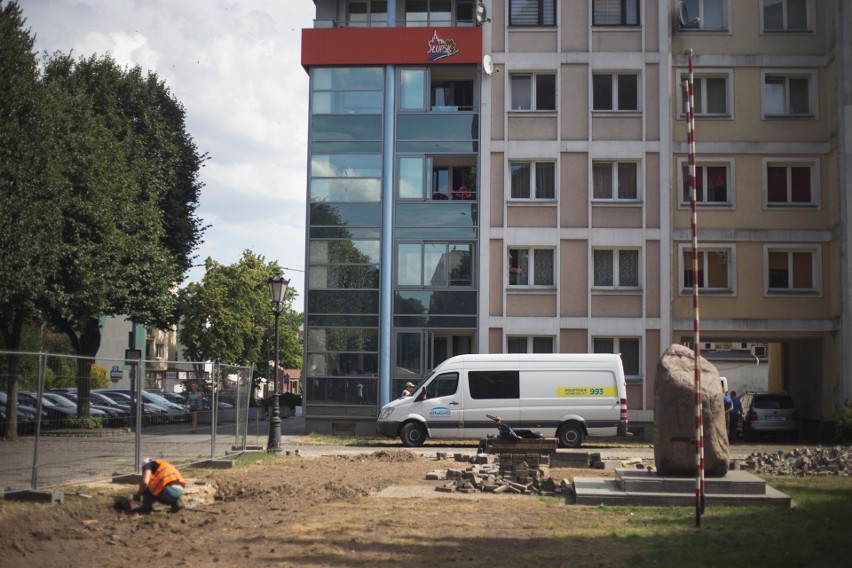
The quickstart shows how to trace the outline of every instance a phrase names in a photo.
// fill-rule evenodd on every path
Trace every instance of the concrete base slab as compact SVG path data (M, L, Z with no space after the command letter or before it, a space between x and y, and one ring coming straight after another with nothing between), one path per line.
M691 506L695 504L695 478L666 477L645 471L616 469L616 478L575 478L574 487L577 504L588 505L608 504L613 505L662 506L675 505ZM705 478L705 503L710 504L761 506L766 505L773 506L790 507L792 501L790 497L771 487L761 478L744 471L732 471L723 478Z
M63 492L26 490L24 491L6 491L4 494L4 499L9 500L56 504L63 504L64 496Z

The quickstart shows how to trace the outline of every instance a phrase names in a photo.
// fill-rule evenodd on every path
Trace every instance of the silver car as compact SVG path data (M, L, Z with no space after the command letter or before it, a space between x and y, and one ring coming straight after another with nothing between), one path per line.
M786 392L751 392L743 394L740 398L742 404L743 432L746 440L752 440L758 436L778 435L797 440L799 431L799 422L792 397Z

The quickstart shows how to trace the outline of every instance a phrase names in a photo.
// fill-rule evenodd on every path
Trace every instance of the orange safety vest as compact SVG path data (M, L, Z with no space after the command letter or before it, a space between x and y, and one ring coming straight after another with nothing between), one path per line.
M163 460L153 460L158 466L156 470L152 472L152 477L147 488L154 497L159 496L163 489L174 482L178 482L183 487L187 486L185 480L175 466Z

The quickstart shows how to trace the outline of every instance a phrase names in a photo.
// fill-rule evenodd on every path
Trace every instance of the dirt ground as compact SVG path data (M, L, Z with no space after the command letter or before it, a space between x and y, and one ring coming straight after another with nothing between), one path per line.
M376 494L388 486L435 486L444 482L425 480L426 472L450 467L465 469L469 464L428 459L404 450L382 450L365 455L259 459L229 470L186 470L187 478L215 484L218 498L212 503L172 514L161 504L161 511L145 516L129 514L127 499L133 489L90 488L88 497L66 492L63 505L36 505L0 500L0 567L45 566L70 566L125 567L146 558L161 559L169 566L245 566L249 565L358 567L363 566L433 566L447 564L470 566L563 565L569 552L572 566L606 566L608 550L589 545L582 528L596 526L594 508L566 506L562 499L503 495L448 495L436 492L428 497L380 497ZM595 470L552 469L551 476L558 482L573 475L594 476ZM87 488L67 489L83 493Z

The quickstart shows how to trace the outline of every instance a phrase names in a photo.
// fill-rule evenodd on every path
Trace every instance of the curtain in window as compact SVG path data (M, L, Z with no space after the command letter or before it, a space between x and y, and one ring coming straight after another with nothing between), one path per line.
M549 250L536 250L534 257L534 284L540 286L548 286L553 285L553 251Z
M637 198L637 163L618 163L618 198L632 200Z
M618 75L618 110L638 110L638 75Z
M612 173L613 163L609 162L593 162L593 195L595 199L612 199Z
M793 262L793 283L792 287L796 289L814 289L813 276L813 256L811 252L792 252Z
M639 287L639 255L637 250L623 250L619 252L619 286L624 287Z
M530 184L531 180L529 163L515 163L511 165L511 198L526 199L530 198Z
M625 376L640 376L639 361L639 339L625 339L621 338L619 342L619 349L621 356Z
M594 286L610 287L614 285L613 270L613 250L594 250Z
M509 336L507 339L507 353L527 353L527 337Z
M554 193L555 179L555 164L551 163L538 163L536 166L536 198L541 199L553 199L555 195Z
M511 78L511 110L531 110L532 106L532 100L531 96L532 86L532 77L529 75L513 75Z
M553 353L553 338L549 337L533 337L533 353Z
M809 203L812 201L811 186L811 172L809 167L791 167L792 203Z

